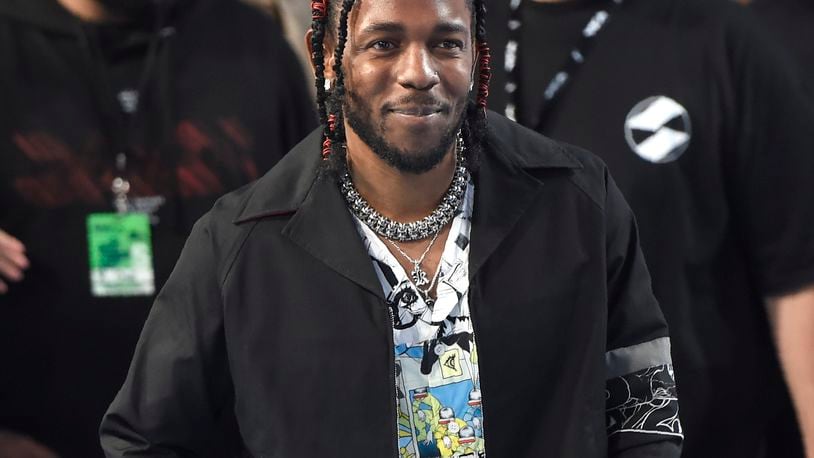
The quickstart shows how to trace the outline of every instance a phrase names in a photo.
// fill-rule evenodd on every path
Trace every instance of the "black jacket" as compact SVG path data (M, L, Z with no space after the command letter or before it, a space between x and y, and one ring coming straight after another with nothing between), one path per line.
M223 198L197 224L168 283L158 297L142 335L127 380L101 424L102 443L108 456L171 456L203 453L216 425L235 420L243 450L256 457L354 456L396 457L392 330L381 286L334 180L315 179L320 163L320 132L314 132L259 181ZM606 403L618 402L618 386L630 387L620 403L632 408L653 401L654 383L672 393L667 410L676 415L675 388L670 377L650 377L644 385L621 380L669 366L669 353L643 361L636 347L666 341L667 329L651 290L649 277L639 249L633 216L600 161L580 150L560 145L493 114L487 148L475 180L475 199L470 251L470 298L479 351L487 452L490 457L533 457L678 456L680 427L673 421L675 435L620 430L606 414ZM665 420L661 410L652 415Z

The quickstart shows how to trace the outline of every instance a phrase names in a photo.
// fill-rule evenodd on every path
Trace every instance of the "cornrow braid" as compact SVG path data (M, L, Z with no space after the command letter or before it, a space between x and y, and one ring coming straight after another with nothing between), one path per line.
M475 102L469 104L462 131L465 141L468 146L467 152L469 167L472 172L477 171L487 130L487 106L491 76L491 61L490 48L487 40L486 21L487 11L486 0L468 0L473 12L476 49L478 54L477 80L476 85L477 89Z
M331 157L341 159L344 155L344 150L341 146L345 136L342 112L342 102L346 92L345 85L345 74L342 68L343 57L348 35L348 19L356 0L341 0L341 9L339 0L315 0L311 2L312 16L312 60L315 71L316 98L321 122L324 127L324 138L322 154L324 159ZM465 140L468 145L467 151L470 167L474 169L477 165L477 159L486 130L486 111L491 75L491 58L486 36L486 0L465 0L473 15L473 25L477 55L477 89L475 101L467 106L466 115L462 128ZM337 43L334 55L335 84L330 91L325 89L325 38L335 34Z
M473 7L477 9L475 22L476 42L478 53L478 89L476 103L479 108L486 110L489 91L489 85L491 78L491 61L490 48L487 41L486 26L486 16L487 10L485 0L475 0Z
M344 125L342 113L342 102L346 93L345 84L345 73L342 68L343 58L348 36L348 22L349 16L355 2L355 0L343 0L341 9L339 15L337 37L337 43L334 55L334 64L333 68L336 79L334 91L330 98L329 110L331 110L330 114L335 116L337 120L336 128L331 131L331 140L335 146L334 151L338 157L345 152L339 145L345 141Z
M327 92L325 86L325 69L324 46L325 35L329 25L330 9L328 0L315 0L311 2L312 22L312 35L311 39L312 49L312 53L311 58L315 73L315 80L316 98L320 122L324 129L324 139L322 151L323 158L327 158L331 152L330 129L331 121L335 124L335 120L329 119L326 103Z

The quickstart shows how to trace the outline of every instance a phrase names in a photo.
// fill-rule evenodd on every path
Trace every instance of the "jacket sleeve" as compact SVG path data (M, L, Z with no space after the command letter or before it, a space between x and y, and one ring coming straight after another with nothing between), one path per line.
M204 216L194 227L177 264L167 283L157 297L142 332L125 382L104 417L100 428L101 444L107 457L167 457L204 455L217 439L216 426L226 409L231 390L226 361L222 320L220 286L217 276L217 255L207 223L209 216Z
M659 306L652 292L650 278L640 247L634 216L612 179L606 174L607 193L605 202L608 298L608 328L606 361L606 420L609 456L622 458L667 457L680 457L683 435L678 413L678 402L671 358L667 326Z

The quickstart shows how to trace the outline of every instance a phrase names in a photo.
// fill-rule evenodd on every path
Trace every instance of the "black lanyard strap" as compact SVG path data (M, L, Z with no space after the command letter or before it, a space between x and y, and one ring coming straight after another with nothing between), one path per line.
M612 13L622 5L624 0L608 0L608 4L601 7L595 12L583 28L575 45L569 53L562 67L544 88L542 105L538 113L533 114L529 113L525 124L539 131L543 128L548 115L576 75L594 46L596 39L609 21ZM510 0L510 16L508 24L509 36L505 51L504 68L507 74L505 89L508 97L508 101L505 110L505 115L512 120L517 120L519 69L519 50L521 42L520 38L522 26L521 10L522 0Z
M124 110L113 88L109 68L98 40L88 38L88 32L78 23L78 34L86 55L90 76L89 82L109 144L115 154L115 167L118 174L125 174L127 166L127 155L132 148L135 137L136 122L140 114L141 105L155 72L156 63L162 42L173 34L174 30L170 27L163 27L163 20L159 20L149 40L147 53L135 89L134 97L128 110Z

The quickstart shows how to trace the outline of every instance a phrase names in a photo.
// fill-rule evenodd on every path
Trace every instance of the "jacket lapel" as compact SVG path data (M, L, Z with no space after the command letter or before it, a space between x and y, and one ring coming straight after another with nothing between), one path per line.
M357 229L334 180L330 178L317 178L321 162L320 158L322 131L318 128L294 148L273 168L255 184L234 223L239 224L262 219L290 215L290 219L281 233L306 252L343 276L383 299L383 291Z
M520 126L495 113L489 112L489 128L480 168L475 177L475 199L471 232L470 267L470 280L474 276L539 197L545 184L531 175L529 169L577 169L582 167L581 163L566 152L559 144Z
M505 238L538 196L544 184L535 179L519 167L512 167L495 157L493 150L484 153L481 159L481 166L475 178L475 199L472 223L469 273L471 279Z
M283 234L307 252L343 276L359 285L383 300L383 289L374 271L372 261L363 243L336 183L331 178L321 178L316 180L310 192L300 207L283 230Z

